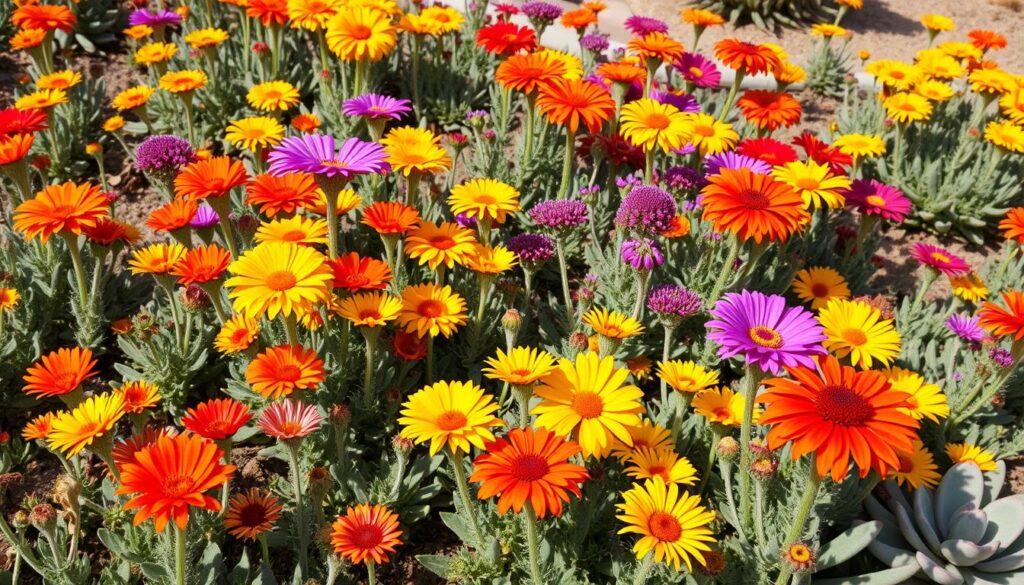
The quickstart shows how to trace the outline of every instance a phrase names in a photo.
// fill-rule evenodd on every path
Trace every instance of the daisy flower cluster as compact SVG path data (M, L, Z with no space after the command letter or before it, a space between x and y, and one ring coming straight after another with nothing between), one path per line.
M1020 532L997 517L1021 518L1019 501L997 498L1009 456L1022 451L1020 379L1024 352L1024 215L1019 192L986 200L972 188L1008 194L1024 148L1024 82L990 58L1007 40L996 31L970 30L967 41L935 42L954 23L935 14L925 18L928 39L913 63L863 58L878 92L850 89L863 117L817 129L795 91L809 76L780 46L728 37L702 48L701 36L728 16L692 6L681 10L682 35L662 19L632 15L619 47L602 30L607 4L590 0L572 9L548 1L455 5L387 0L226 0L138 2L123 17L128 84L108 93L97 71L80 71L68 40L89 29L92 0L68 4L24 0L12 9L10 47L26 75L11 105L0 110L0 393L10 406L0 435L0 500L9 505L0 522L14 584L36 572L45 582L248 583L406 583L424 568L446 583L897 583L1012 583L1024 576ZM927 149L949 154L953 171L973 179L953 195L927 191L942 169L920 163ZM964 135L938 145L925 139L932 118L955 118ZM841 0L833 24L815 24L809 33L825 39L848 36L839 21L861 2ZM1002 251L985 260L949 234L974 235ZM61 471L52 488L32 482L42 469ZM555 33L568 32L569 47L544 44Z

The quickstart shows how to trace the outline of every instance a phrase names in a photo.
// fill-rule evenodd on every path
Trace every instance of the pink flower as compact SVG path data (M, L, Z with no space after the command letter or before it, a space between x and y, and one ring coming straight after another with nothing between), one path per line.
M956 277L964 275L970 271L970 267L966 261L944 248L919 242L914 244L911 249L911 256L919 262L950 277Z
M257 424L267 435L283 441L294 439L302 439L318 429L323 420L316 407L292 400L284 400L272 404L262 412Z

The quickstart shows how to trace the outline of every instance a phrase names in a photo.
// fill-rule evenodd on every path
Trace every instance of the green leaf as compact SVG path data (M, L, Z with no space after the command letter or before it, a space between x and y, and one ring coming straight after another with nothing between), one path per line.
M269 567L265 564L261 564L259 573L250 585L278 585L278 582Z
M416 555L417 561L432 572L442 578L447 578L449 569L452 562L452 558L444 555Z
M817 571L827 569L843 563L861 551L881 532L882 524L878 520L857 525L845 531L819 548L815 570Z
M251 581L251 566L247 555L247 551L244 548L241 557L238 563L232 570L230 574L230 581L232 585L248 585Z
M215 585L218 576L227 572L221 551L218 545L214 542L210 542L204 551L202 557L199 562L199 582L208 585Z
M141 563L140 566L141 571L148 581L155 582L159 582L172 579L173 576L169 573L165 567L161 565L153 563Z
M466 522L460 515L450 512L441 512L440 515L443 523L457 535L464 543L476 543L476 537L471 525Z

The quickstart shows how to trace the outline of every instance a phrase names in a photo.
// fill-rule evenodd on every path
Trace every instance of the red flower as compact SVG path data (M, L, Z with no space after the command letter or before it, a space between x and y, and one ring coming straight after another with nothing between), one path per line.
M187 410L187 414L182 419L182 425L190 431L208 439L216 441L231 437L252 418L249 407L231 398L209 400Z
M19 110L12 107L0 111L0 135L6 135L32 133L47 129L47 119L46 115L42 110L32 109Z
M425 340L414 333L409 333L404 330L400 330L395 333L393 341L393 349L397 357L406 361L416 361L424 358L427 352L427 348Z
M741 141L736 148L738 153L760 160L772 166L778 166L799 160L796 150L790 146L772 138L749 138Z
M848 166L852 165L852 158L827 144L819 139L809 132L806 131L792 140L792 144L799 146L805 151L807 158L819 164L829 164L833 173L840 175L845 175L846 173L844 166Z
M501 56L507 56L515 54L521 51L533 51L537 46L537 36L533 29L507 22L500 21L482 28L477 32L477 45L489 52Z

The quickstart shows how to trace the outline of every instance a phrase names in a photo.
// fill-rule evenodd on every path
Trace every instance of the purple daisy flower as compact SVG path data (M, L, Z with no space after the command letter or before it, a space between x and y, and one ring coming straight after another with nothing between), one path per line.
M652 235L664 232L671 228L677 212L675 201L671 194L659 188L651 186L641 186L633 189L623 199L615 215L614 222L616 226L645 235Z
M335 179L350 180L358 175L372 173L382 173L391 169L386 161L383 147L376 143L366 142L356 138L350 138L337 149L334 136L319 134L306 134L299 136L286 138L271 151L268 160L270 173L277 176L298 172L306 172L316 175L318 179Z
M616 177L615 182L618 189L623 191L632 189L643 185L642 179L636 175L628 175L624 177Z
M661 103L674 106L684 113L696 113L700 111L700 106L696 98L690 94L682 93L678 94L665 92L656 89L652 89L651 94L651 98Z
M705 177L719 174L722 168L726 169L735 170L741 168L747 168L753 173L763 175L767 175L771 173L773 167L763 161L731 151L721 153L705 157Z
M900 189L874 180L857 179L853 181L851 187L843 192L846 199L846 205L866 215L876 215L898 223L903 221L911 209L911 202Z
M536 21L545 25L549 25L559 18L563 14L563 9L558 5L540 0L531 0L520 5L520 12L528 17L532 22Z
M783 296L744 290L738 293L727 293L710 312L712 319L705 324L709 331L708 338L721 346L718 351L719 358L726 359L742 354L748 364L756 365L763 371L778 375L784 367L803 366L811 368L815 367L813 356L826 354L822 342L827 339L813 313L801 307L787 307Z
M640 238L638 239L628 239L623 242L621 248L621 257L624 262L636 270L650 271L664 263L665 258L658 243L651 239L647 238Z
M610 45L609 36L605 34L595 33L589 33L581 37L579 42L583 49L595 53L600 53L608 49Z
M154 135L146 138L135 148L135 169L152 175L162 180L174 179L173 177L180 169L196 160L195 150L187 140L174 135Z
M534 233L523 233L511 237L508 242L508 248L517 255L522 265L532 271L555 255L554 242L546 235Z
M661 181L669 188L681 193L685 193L694 192L702 188L706 183L706 181L699 171L687 166L674 166L665 170Z
M554 200L541 202L532 208L529 213L530 218L538 225L558 235L563 236L571 230L585 225L588 221L588 210L586 204L579 200Z
M182 17L176 12L169 10L161 10L153 12L145 9L137 9L130 14L129 21L130 26L146 25L154 28L161 27L179 25L182 21Z
M701 300L697 294L682 286L670 284L661 284L651 288L647 295L646 303L648 309L658 315L662 322L669 326L677 326L682 320L699 312L702 306Z
M657 32L662 33L668 33L669 28L667 23L661 20L656 18L638 15L634 15L627 18L623 24L632 35L639 37L643 37L651 33Z
M477 229L477 221L475 217L470 217L464 213L460 213L455 216L455 222L460 225L467 228L472 229Z
M686 81L699 88L719 87L721 79L721 74L716 65L711 61L700 54L687 52L681 57L673 63L673 67L679 72Z
M403 115L411 111L411 101L406 99L400 99L380 94L370 93L347 100L343 104L342 110L345 115L350 116L376 119L383 118L389 118L395 120L401 119Z
M216 211L210 206L206 204L201 204L189 224L191 227L199 229L206 228L210 228L216 226L219 222L220 218Z
M975 316L974 317L958 314L953 314L946 321L946 327L961 339L975 343L980 342L984 339L985 333L979 324L979 317Z

